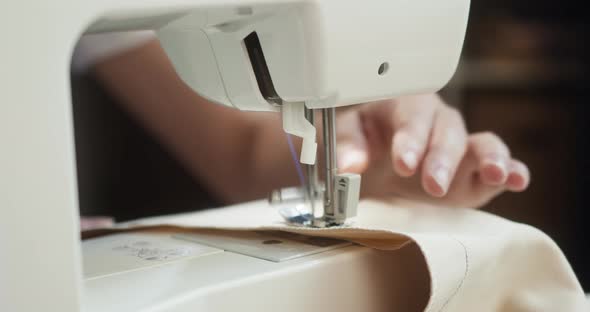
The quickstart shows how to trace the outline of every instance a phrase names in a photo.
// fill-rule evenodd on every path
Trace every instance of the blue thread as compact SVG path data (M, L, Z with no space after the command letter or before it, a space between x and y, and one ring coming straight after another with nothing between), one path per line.
M300 183L304 188L306 184L304 176L301 164L300 164L296 151L292 140L291 135L287 134L287 139L292 158L295 164L296 170L297 171L300 182Z

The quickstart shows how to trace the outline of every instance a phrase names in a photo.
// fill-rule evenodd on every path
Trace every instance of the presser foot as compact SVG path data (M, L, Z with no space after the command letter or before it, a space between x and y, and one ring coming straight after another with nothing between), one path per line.
M360 175L356 174L341 174L336 176L336 183L334 187L334 196L335 202L332 203L334 213L328 213L325 208L325 202L324 189L316 189L312 194L307 187L293 187L274 190L269 197L269 201L270 205L276 208L280 215L284 218L286 222L292 225L314 228L327 228L341 226L345 225L349 220L357 215L357 207L359 199L360 189ZM323 207L324 211L318 211L316 207Z
M269 203L277 208L281 215L289 224L315 228L326 228L344 225L348 219L356 216L360 192L361 177L357 174L338 174L336 151L336 113L335 108L321 109L323 126L324 162L324 183L319 182L318 166L312 162L305 162L306 177L304 179L301 167L294 156L296 166L300 175L302 187L294 187L281 189L273 191L269 198ZM313 110L306 108L304 104L298 106L284 107L284 113L288 114L291 108L297 108L299 112L303 112L305 118L310 126L315 127L315 116ZM321 214L318 213L318 207L322 208Z

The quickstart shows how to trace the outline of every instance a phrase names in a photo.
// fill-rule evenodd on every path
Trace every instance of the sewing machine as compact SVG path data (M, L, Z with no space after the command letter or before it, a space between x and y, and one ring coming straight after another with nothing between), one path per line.
M79 311L147 310L151 311L222 310L253 310L265 307L261 301L285 312L304 309L377 310L384 308L389 297L375 287L387 287L392 271L384 265L385 255L340 242L326 249L297 245L300 250L315 250L295 257L270 260L235 250L212 238L189 240L166 236L104 238L80 243L69 78L68 71L73 47L82 33L154 29L183 81L211 101L244 110L281 112L285 131L303 138L300 160L306 165L308 184L297 200L319 200L321 211L311 213L300 224L304 226L328 226L341 224L355 214L360 177L337 174L335 154L335 108L374 100L439 90L451 77L459 60L468 16L469 0L253 0L161 0L99 1L61 0L57 1L17 1L1 4L0 21L2 39L0 82L0 141L4 143L0 158L0 247L0 302L6 311ZM129 260L123 254L146 243L159 245L164 250L181 250L158 265L148 265L137 259ZM323 183L318 182L315 110L322 113L325 156ZM284 203L282 191L272 200ZM251 238L252 242L277 240ZM372 273L361 268L372 267Z

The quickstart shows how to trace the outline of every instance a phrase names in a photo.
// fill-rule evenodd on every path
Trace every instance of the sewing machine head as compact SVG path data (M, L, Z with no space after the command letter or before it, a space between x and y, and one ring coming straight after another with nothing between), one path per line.
M243 110L262 111L281 111L286 132L303 138L300 161L305 164L315 165L317 152L316 133L312 110L322 110L324 123L325 187L318 186L316 169L308 168L306 199L309 204L315 202L316 195L323 193L324 218L328 223L319 222L315 224L340 224L355 214L360 185L360 177L351 175L339 176L336 168L334 108L403 95L437 91L449 80L456 68L462 47L469 7L469 0L440 1L436 0L404 1L379 0L363 1L361 6L358 1L314 1L278 2L272 4L231 6L191 12L175 17L158 30L158 36L182 79L197 92L213 101ZM111 20L103 20L91 29L103 31L116 24ZM313 210L310 218L316 219Z
M304 196L298 200L310 208L298 214L298 219L304 215L305 225L338 225L355 215L360 189L360 177L356 175L339 175L336 165L335 144L335 107L361 103L404 95L437 91L449 80L456 68L462 48L469 8L469 0L440 1L436 0L402 1L381 0L357 1L327 0L310 0L306 1L273 1L251 4L245 1L239 3L152 14L138 19L129 14L115 15L99 20L87 29L90 33L125 29L144 28L147 24L156 29L160 41L183 81L200 94L214 102L249 111L281 111L284 131L302 138L300 161L308 166ZM320 185L317 178L316 160L317 150L314 110L321 110L323 118L324 184ZM323 214L317 215L314 206L323 206ZM281 202L281 196L274 196L275 202ZM322 204L314 204L323 197Z

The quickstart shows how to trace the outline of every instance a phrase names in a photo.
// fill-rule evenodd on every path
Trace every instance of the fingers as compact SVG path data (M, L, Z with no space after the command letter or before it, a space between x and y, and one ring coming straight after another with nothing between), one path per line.
M114 224L114 220L112 218L108 217L80 217L80 227L81 231L85 231L95 229L109 227L113 225Z
M337 155L338 168L340 172L361 173L365 171L368 165L369 160L367 143L360 117L357 111L351 110L338 115L338 119L337 136L338 142L336 151Z
M470 146L479 164L478 169L480 179L482 184L516 192L520 192L525 190L530 182L530 173L526 165L520 161L510 157L510 152L507 146L500 138L493 134L488 132L473 134L470 138Z
M453 179L456 171L466 151L467 141L467 133L460 113L454 109L446 106L441 106L436 114L426 157L425 156L422 171L422 185L426 192L435 197L442 197L447 193Z
M474 154L479 161L479 169L482 182L488 185L493 185L497 186L504 185L508 179L510 159L510 153L508 148L502 140L494 134L489 132L483 132L472 135L471 139Z
M393 166L395 172L394 179L399 192L422 196L427 194L436 197L446 196L444 200L465 203L475 207L480 206L505 190L516 191L524 191L530 182L530 175L527 167L521 162L511 158L509 150L502 140L492 133L479 133L468 137L462 117L458 111L448 106L436 95L404 97L394 101L382 101L364 106L360 109L343 112L339 115L338 140L338 164L341 171L363 173L371 165L366 177L374 175L387 179L391 179L391 172L386 172ZM420 175L411 179L399 178L413 176L419 171ZM405 184L411 186L404 189Z
M399 175L403 177L408 177L413 175L416 171L424 156L428 143L436 110L441 106L442 102L438 96L432 95L427 96L409 97L402 100L401 104L397 105L391 115L394 134L392 141L392 158L394 171Z
M514 159L510 161L508 168L509 172L508 177L506 182L506 186L510 191L517 192L521 192L525 190L528 186L530 182L530 173L526 165L519 161Z

